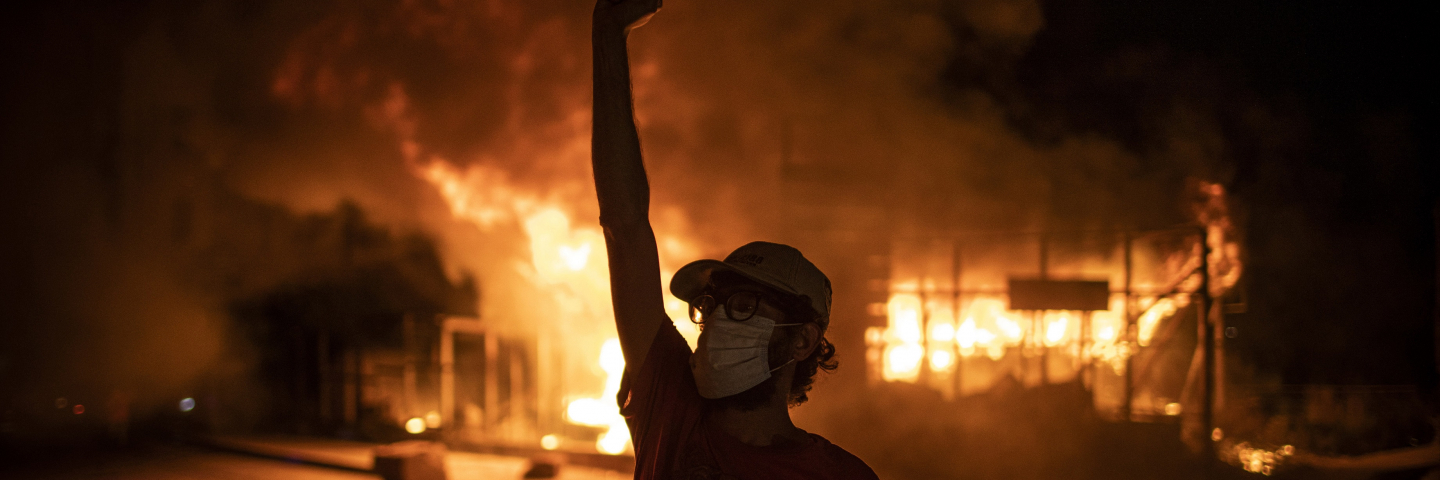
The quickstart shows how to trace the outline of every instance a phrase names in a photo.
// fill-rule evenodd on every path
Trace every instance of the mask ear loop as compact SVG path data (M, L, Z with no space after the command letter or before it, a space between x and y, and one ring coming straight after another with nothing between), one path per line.
M776 367L769 370L769 373L772 373L796 361L793 357L790 360L781 365Z
M769 373L772 373L796 361L793 357L790 360L781 365L776 367L769 370ZM787 324L777 324L773 327L797 326L805 324L803 323L789 323Z

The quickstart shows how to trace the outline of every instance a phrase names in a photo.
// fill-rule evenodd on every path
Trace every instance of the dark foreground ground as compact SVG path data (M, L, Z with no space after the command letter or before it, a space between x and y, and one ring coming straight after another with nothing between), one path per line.
M217 451L182 445L152 445L117 451L52 452L46 455L21 459L9 459L11 463L0 469L0 477L18 479L56 480L65 479L165 480L214 479L240 480L279 479L314 480L347 480L376 479L376 475Z
M84 447L14 450L5 452L0 470L0 479L68 480L73 479L157 480L204 479L238 480L265 479L325 480L378 479L379 475L367 471L371 465L370 445L325 439L288 437L249 437L226 439L224 448L172 441L152 442L124 447ZM527 458L450 451L446 461L450 480L521 479L531 464ZM569 480L604 480L628 478L628 474L589 467L561 465L555 478Z
M340 467L283 460L275 457L175 442L157 442L120 448L93 448L55 449L5 452L0 470L0 479L69 480L73 479L156 480L220 479L227 480L277 479L320 480L379 479L378 475L355 468L356 462L364 464L353 443L319 439L281 439L277 440L246 440L257 445L265 445L268 450L301 452L295 457L329 458ZM1230 465L1214 465L1208 475L1198 463L1183 465L1171 463L1165 471L1112 471L1112 479L1181 479L1234 480L1272 478L1286 480L1384 480L1421 479L1421 472L1327 472L1305 469L1286 469L1270 477L1244 472ZM446 463L452 480L490 479L521 479L529 463L524 458L452 452ZM592 468L562 466L556 478L576 480L629 479L629 474ZM1095 478L1094 473L1078 469L1071 474L1049 477L1035 477L1019 472L1015 475L966 475L936 478L1056 479ZM1116 451L1117 456L1142 455L1146 452ZM882 478L896 478L882 472Z
M1425 472L1323 471L1292 464L1283 465L1268 476L1244 471L1237 462L1206 462L1182 441L1180 421L1146 423L1116 422L1098 417L1089 403L1089 394L1074 383L1035 388L1004 390L953 401L942 400L933 391L903 384L891 384L868 395L835 396L841 399L819 397L799 410L798 424L815 430L865 460L884 480L962 479L1065 480L1254 480L1274 478L1300 480L1410 480L1422 478Z

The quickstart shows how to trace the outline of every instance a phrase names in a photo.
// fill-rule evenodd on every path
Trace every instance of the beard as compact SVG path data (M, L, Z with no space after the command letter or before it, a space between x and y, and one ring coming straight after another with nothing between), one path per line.
M704 399L705 404L710 408L719 409L727 409L746 412L755 410L769 403L775 395L777 387L777 378L773 375L760 383L740 393L716 399Z

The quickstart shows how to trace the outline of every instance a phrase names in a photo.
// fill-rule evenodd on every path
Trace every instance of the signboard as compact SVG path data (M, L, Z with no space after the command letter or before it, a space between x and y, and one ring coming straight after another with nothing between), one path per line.
M1009 298L1009 309L1014 310L1109 310L1109 281L1062 280L1013 279L1008 280Z

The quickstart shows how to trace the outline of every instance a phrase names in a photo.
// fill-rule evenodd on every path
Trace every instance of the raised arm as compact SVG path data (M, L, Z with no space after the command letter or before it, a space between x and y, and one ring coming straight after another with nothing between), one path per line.
M628 368L639 368L659 329L668 319L664 311L656 242L648 217L649 188L634 120L626 39L630 31L644 24L660 8L661 0L598 0L594 13L592 36L594 67L592 165L600 209L600 222L605 232L612 297L618 334Z

